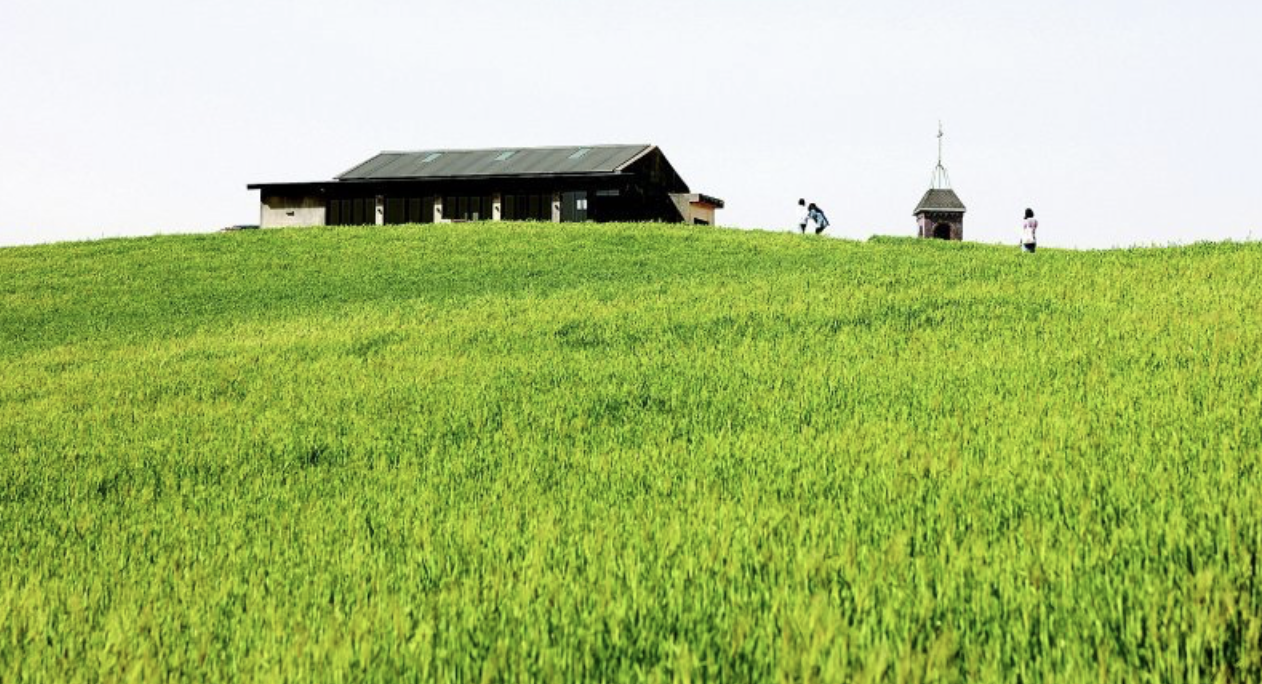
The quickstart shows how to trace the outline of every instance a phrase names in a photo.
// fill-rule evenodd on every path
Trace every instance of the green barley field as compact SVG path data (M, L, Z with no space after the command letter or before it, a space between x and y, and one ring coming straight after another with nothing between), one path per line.
M0 249L0 682L228 681L437 682L503 681L1262 682L1262 244L1208 244L1168 249L1020 254L1013 248L889 239L860 243L791 235L645 225L476 224L290 230Z

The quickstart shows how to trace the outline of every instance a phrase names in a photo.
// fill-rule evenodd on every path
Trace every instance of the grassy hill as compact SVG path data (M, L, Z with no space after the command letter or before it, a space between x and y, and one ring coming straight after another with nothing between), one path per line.
M0 681L149 679L538 680L1113 681L1262 680L1262 245L1074 253L900 240L857 242L667 226L484 225L288 230L0 249Z

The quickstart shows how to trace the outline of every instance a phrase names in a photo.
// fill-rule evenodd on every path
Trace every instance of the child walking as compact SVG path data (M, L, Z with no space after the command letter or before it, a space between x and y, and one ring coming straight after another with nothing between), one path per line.
M1028 208L1025 211L1025 220L1023 225L1022 240L1022 251L1026 253L1035 253L1037 244L1036 234L1038 227L1038 222L1032 209Z

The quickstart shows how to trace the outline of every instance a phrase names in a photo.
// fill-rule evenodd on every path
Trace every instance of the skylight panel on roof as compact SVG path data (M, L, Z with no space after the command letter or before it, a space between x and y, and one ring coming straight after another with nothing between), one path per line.
M424 164L430 163L434 161L443 156L443 153L436 152L428 155L420 161Z
M574 160L581 159L592 151L591 148L582 148L570 155L569 159Z
M498 162L506 161L518 153L515 150L513 151L507 151L503 152L496 157L494 161L500 161Z

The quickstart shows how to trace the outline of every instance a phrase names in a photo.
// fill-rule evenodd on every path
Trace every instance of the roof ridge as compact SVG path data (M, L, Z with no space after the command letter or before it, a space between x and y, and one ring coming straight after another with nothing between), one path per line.
M606 149L632 147L650 148L652 144L633 143L623 144L607 144L583 145L531 146L507 146L476 148L446 148L399 150L381 150L377 155L394 154L458 153L498 152L511 150L518 151L536 150L541 151L551 151L573 149Z

